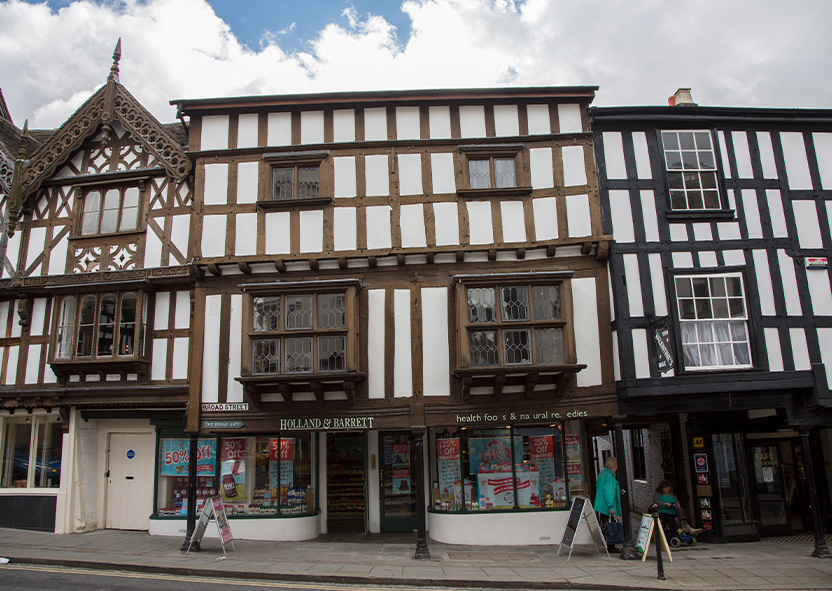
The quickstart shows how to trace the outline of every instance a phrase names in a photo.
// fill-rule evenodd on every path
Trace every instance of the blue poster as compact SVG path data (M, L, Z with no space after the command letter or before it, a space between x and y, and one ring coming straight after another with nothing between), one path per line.
M160 462L161 466L160 476L187 476L188 472L190 439L161 439L162 446ZM216 460L216 439L200 439L198 443L197 466L197 474L201 476L214 476Z
M511 451L511 441L508 434L496 434L492 436L478 432L475 437L469 437L469 452L470 470L471 474L497 472L511 472L512 468ZM523 451L522 438L515 436L514 447L514 460L516 464L521 464Z

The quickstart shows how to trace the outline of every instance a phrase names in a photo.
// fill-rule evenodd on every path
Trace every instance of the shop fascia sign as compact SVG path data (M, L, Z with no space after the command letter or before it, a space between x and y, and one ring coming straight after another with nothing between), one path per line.
M539 421L562 420L588 418L590 415L589 411L579 408L566 410L556 409L525 413L523 412L500 412L496 411L490 412L482 412L467 414L455 414L456 423L461 425L474 424L485 424L489 423L504 424L505 422L520 421Z
M373 429L374 417L365 416L363 417L328 417L284 418L280 419L280 430L320 430L343 429Z

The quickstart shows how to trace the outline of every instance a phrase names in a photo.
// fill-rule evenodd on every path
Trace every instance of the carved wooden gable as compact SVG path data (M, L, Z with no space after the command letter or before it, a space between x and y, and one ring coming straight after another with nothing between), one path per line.
M142 268L186 264L191 196L190 162L179 142L186 139L176 126L162 126L117 80L117 49L114 66L106 85L94 94L33 154L21 174L21 191L11 199L10 222L13 228L22 209L32 219L23 269L26 276L134 270Z

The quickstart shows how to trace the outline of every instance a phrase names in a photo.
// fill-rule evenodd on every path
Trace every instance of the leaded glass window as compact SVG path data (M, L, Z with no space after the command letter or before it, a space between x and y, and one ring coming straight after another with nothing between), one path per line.
M556 365L565 363L564 335L565 321L562 317L561 294L561 283L536 285L514 284L496 287L490 286L470 286L466 288L468 333L468 350L470 365L476 367L546 364Z
M278 375L342 371L346 370L347 334L348 330L346 296L344 292L331 293L310 293L252 297L251 372L256 375L273 374Z

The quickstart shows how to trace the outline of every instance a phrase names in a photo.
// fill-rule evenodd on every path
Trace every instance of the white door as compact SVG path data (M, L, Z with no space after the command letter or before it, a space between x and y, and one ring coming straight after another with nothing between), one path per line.
M106 512L106 529L149 530L149 517L153 510L153 492L155 457L155 434L111 433L109 437Z

